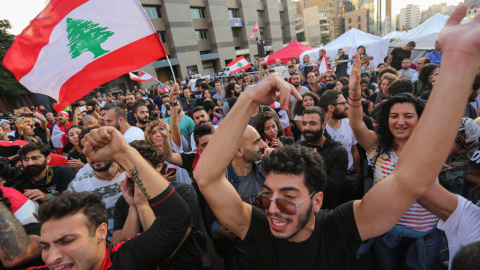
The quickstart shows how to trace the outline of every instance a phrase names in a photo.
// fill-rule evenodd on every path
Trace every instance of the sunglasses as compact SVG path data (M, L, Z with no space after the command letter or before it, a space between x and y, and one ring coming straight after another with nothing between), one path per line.
M271 201L275 201L277 207L281 213L288 215L295 215L297 211L297 209L316 193L317 192L312 192L307 198L297 205L295 202L287 199L281 198L272 199L272 198L265 195L262 190L262 192L258 194L260 201L262 204L264 209L269 209L271 202Z

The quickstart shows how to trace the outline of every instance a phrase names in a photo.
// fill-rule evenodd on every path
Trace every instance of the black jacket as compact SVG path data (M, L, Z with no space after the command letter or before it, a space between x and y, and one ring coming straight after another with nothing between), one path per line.
M344 184L347 172L348 164L348 155L347 150L343 147L341 143L334 141L325 130L324 135L327 139L322 146L314 146L309 144L306 140L302 140L297 143L301 145L312 148L316 148L317 152L324 158L325 168L327 175L327 183L324 194L322 209L332 209L336 207L338 203L339 193Z

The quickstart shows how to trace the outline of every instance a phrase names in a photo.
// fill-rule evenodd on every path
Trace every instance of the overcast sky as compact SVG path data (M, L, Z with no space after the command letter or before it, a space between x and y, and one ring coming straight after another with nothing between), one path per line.
M17 35L28 25L30 21L37 16L39 12L43 9L47 0L0 0L0 19L8 19L12 25L11 33ZM392 9L393 15L399 14L400 8L404 7L408 4L420 4L420 9L422 10L427 9L430 5L439 3L440 2L445 2L451 5L456 5L460 2L457 0L424 0L420 1L416 0L392 0Z

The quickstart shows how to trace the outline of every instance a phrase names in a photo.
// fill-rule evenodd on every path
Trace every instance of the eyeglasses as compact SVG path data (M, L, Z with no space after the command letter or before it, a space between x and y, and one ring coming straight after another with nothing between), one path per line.
M281 212L287 215L295 215L297 211L297 209L316 193L317 192L312 192L307 198L297 205L295 202L287 199L279 198L273 199L267 196L262 192L257 195L261 198L261 199L264 209L269 209L271 201L275 201L276 205L280 212Z
M24 157L21 159L25 162L28 162L29 160L36 161L40 159L42 157L40 156L33 156L29 157Z
M336 103L330 104L336 106L337 105L341 105L346 106L347 104L347 102L343 102L339 103Z

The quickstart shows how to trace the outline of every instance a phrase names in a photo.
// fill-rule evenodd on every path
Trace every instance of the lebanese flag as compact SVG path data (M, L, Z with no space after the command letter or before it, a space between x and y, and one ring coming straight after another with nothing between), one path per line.
M59 112L97 87L124 74L142 67L165 56L166 52L158 36L142 6L137 0L117 0L114 5L110 0L51 0L46 7L15 40L5 56L3 65L10 70L21 83L32 92L44 94L56 99L58 103L54 109Z
M252 39L255 33L258 32L258 21L256 21L253 29L250 35L250 38L248 39Z
M242 56L240 56L228 64L227 65L230 69L231 73L234 74L237 72L251 67L251 66L246 59Z
M143 81L156 80L153 76L149 75L149 74L142 71L141 72L138 76L130 72L129 75L131 79L131 80L138 81Z
M320 74L324 73L329 70L329 66L325 55L325 53L322 58L322 60L319 67L319 72Z

